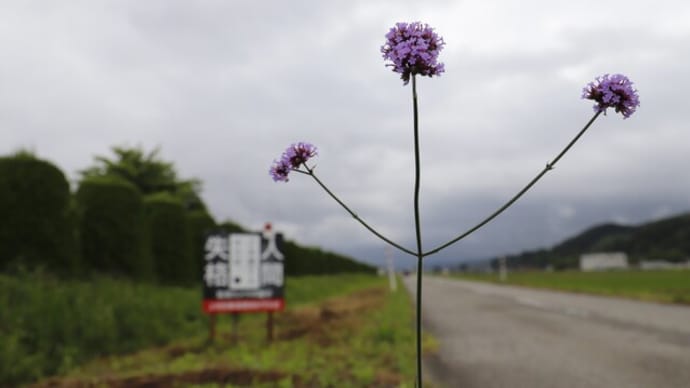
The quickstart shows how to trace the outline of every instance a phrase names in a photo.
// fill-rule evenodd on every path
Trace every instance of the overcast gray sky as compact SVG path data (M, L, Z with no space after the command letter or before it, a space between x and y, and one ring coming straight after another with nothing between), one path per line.
M547 247L598 222L639 223L690 209L689 130L687 114L690 110L690 3L686 1L424 1L166 1L4 1L0 2L0 155L26 147L58 165L74 180L77 171L92 164L94 155L108 155L113 144L161 148L163 158L174 162L183 178L198 177L204 182L203 196L217 220L230 219L257 230L268 220L291 239L376 262L383 254L385 244L364 230L307 177L295 174L288 184L272 182L267 172L271 163L291 142L310 141L319 147L318 176L365 220L398 243L414 249L411 89L385 66L379 51L387 31L397 21L420 21L431 24L447 43L439 58L447 71L439 78L421 78L418 83L422 161L421 215L425 250L437 246L475 224L513 195L545 165L592 116L592 102L579 99L584 85L603 73L624 73L638 88L642 107L627 121L612 112L598 120L591 130L530 193L495 221L454 247L427 259L432 264ZM413 258L397 252L400 263L413 263Z

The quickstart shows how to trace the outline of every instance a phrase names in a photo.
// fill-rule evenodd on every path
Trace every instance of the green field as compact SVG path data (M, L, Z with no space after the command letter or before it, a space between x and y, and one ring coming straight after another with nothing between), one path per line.
M636 271L581 272L577 271L553 272L519 272L509 273L505 284L560 290L574 292L623 297L649 301L653 301L669 303L690 304L690 270ZM455 276L465 279L501 283L497 274L464 274Z
M287 279L287 311L275 314L275 340L266 344L265 314L244 314L238 322L237 339L231 335L231 320L229 316L219 316L215 343L208 344L208 319L200 310L201 289L197 288L164 287L102 277L87 281L64 281L38 273L15 277L0 275L0 387L40 381L38 386L80 386L85 382L114 386L301 386L405 386L414 377L414 334L409 296L401 289L394 293L387 291L387 279L366 275L312 276Z

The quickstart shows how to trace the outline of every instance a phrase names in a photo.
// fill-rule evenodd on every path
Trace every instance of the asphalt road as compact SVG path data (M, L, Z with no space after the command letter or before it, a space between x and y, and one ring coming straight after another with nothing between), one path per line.
M423 326L440 341L439 352L425 361L424 377L443 387L505 387L554 388L605 387L609 388L690 387L690 307L639 302L615 298L599 297L429 277L425 277L423 291ZM405 278L404 283L413 296L415 279L414 275Z

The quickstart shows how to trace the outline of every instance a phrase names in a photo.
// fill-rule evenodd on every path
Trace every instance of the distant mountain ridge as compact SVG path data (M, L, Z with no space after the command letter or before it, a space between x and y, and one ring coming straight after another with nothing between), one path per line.
M540 268L551 267L558 269L577 268L580 255L585 253L618 251L626 253L633 264L643 260L647 261L662 260L674 262L690 260L690 212L681 214L635 226L630 226L608 223L594 226L573 237L567 239L549 249L541 249L533 251L528 251L506 257L509 266L515 268ZM491 261L496 263L497 257Z

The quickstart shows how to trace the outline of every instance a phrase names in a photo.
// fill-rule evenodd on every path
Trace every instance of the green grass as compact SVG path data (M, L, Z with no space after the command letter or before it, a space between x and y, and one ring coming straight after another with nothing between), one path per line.
M319 302L334 296L343 295L362 288L375 285L379 285L382 281L379 277L367 274L349 274L347 275L326 275L310 276L288 277L286 280L286 300L288 308L301 305L307 303L312 303Z
M208 319L201 311L201 288L166 287L101 277L86 281L65 281L43 274L25 274L18 277L0 276L0 386L11 386L55 375L98 382L104 376L115 378L152 374L170 377L182 373L207 373L210 368L234 371L246 370L260 377L262 370L273 378L277 372L283 380L270 380L270 386L292 386L296 382L343 386L364 386L380 380L411 381L414 370L414 336L409 298L403 290L393 293L385 292L386 280L369 275L314 276L290 278L286 281L287 311L275 314L276 341L267 346L265 339L265 314L242 314L238 328L239 340L235 343L230 339L231 321L229 316L219 316L216 343L207 345Z
M0 383L13 383L33 380L40 377L66 371L84 360L105 354L130 352L145 346L162 344L178 336L190 335L205 327L205 318L199 313L200 291L174 287L162 287L103 277L98 277L88 281L63 281L46 274L34 273L12 277L0 275Z
M642 300L672 303L690 304L690 270L636 271L581 272L577 271L553 272L519 272L509 273L505 284L560 290L574 292L623 297ZM457 277L468 279L501 283L497 274L464 274Z

